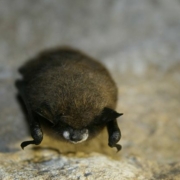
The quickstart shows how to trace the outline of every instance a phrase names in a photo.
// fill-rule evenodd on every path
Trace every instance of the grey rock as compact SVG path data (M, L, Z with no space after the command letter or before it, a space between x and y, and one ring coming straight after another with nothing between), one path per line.
M50 150L37 150L31 151L13 153L9 154L0 154L0 178L3 179L50 179L75 180L77 179L82 180L87 179L91 180L96 179L103 179L107 180L112 179L116 180L133 179L137 179L141 180L147 178L141 168L139 168L140 164L133 164L132 160L129 159L119 162L98 154L91 154L87 157L78 158L78 154L76 154L76 157L71 157L63 156L54 151Z

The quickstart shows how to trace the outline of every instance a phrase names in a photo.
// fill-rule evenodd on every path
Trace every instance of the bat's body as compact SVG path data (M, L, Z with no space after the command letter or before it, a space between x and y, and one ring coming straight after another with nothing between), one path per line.
M29 118L31 133L33 140L31 141L26 141L21 144L22 148L30 144L40 144L43 138L43 134L40 126L45 126L50 132L55 134L59 139L74 143L79 143L88 139L94 136L102 130L106 126L108 130L109 138L109 147L116 147L119 151L122 147L116 143L120 140L121 134L116 121L116 118L121 115L114 110L116 105L117 97L117 89L115 84L110 75L103 65L78 51L71 49L66 48L62 49L56 49L44 52L34 59L25 64L19 71L23 75L23 79L16 82L18 89L27 109Z

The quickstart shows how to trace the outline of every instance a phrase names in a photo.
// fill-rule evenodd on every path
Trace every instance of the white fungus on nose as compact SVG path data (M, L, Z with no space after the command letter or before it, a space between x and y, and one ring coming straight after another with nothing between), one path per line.
M63 134L64 138L68 140L71 139L69 138L70 134L68 131L64 131Z
M82 139L78 141L70 141L75 144L80 143L88 139L89 133L88 129L86 129L85 133L82 134Z
M66 140L70 140L71 141L69 142L71 142L75 144L80 143L88 139L89 133L88 129L85 129L85 132L81 134L81 139L78 141L73 141L71 140L70 139L70 132L69 131L65 131L63 132L63 136Z

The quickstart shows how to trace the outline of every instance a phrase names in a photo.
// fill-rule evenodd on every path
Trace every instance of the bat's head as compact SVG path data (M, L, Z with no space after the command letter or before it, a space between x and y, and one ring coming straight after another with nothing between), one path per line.
M40 110L35 111L40 115L42 116L50 122L49 127L58 138L63 139L66 141L76 144L76 143L80 143L97 135L109 122L114 120L118 117L122 115L122 114L116 112L116 111L109 108L104 107L101 111L97 111L94 109L89 109L89 113L86 108L78 108L75 112L75 110L69 107L67 111L60 112L59 114L53 115L51 111L49 106L47 104L44 104L42 109L42 105Z

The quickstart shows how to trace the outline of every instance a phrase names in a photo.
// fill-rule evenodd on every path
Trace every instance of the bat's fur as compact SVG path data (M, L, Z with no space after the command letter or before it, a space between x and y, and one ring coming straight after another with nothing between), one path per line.
M43 52L20 68L20 72L23 76L23 90L31 110L39 114L53 124L51 128L54 132L62 137L62 129L67 125L75 129L79 129L88 128L90 136L91 137L98 133L107 124L106 120L101 120L109 115L109 110L115 109L117 98L117 88L109 73L103 65L90 57L76 50L68 48L58 48ZM117 117L118 112L115 116Z

